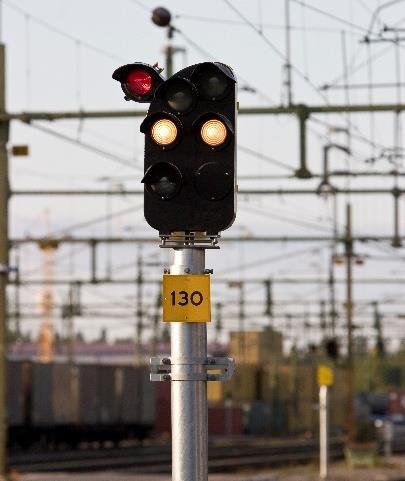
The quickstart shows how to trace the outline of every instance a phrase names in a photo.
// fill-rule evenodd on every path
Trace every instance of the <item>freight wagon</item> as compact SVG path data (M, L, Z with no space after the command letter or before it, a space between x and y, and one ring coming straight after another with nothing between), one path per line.
M10 446L28 447L35 444L46 446L66 445L74 447L80 442L111 442L116 444L125 439L144 438L153 428L155 414L155 402L154 383L149 382L149 369L144 366L117 366L86 364L78 364L72 365L59 363L43 364L25 361L8 361L8 385L7 394L9 437Z

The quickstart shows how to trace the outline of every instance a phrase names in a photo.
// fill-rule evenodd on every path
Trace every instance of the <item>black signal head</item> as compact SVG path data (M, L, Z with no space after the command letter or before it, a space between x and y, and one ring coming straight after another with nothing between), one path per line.
M120 82L126 100L132 100L141 103L147 103L151 102L157 89L164 81L164 79L156 69L150 65L136 61L135 63L123 65L114 71L112 78Z
M174 232L196 232L216 235L232 225L236 214L236 79L231 68L219 62L205 62L184 68L165 81L151 65L139 63L125 65L114 72L113 78L120 82L127 98L139 102L150 102L147 116L141 124L141 131L145 134L144 179L144 215L149 225L159 231L160 235L169 235Z

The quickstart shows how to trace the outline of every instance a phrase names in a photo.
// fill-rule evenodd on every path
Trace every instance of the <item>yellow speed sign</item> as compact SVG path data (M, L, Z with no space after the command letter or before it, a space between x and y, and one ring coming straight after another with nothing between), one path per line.
M207 322L211 321L210 288L210 275L163 275L163 320L166 322Z
M332 369L326 365L320 364L318 367L317 374L317 378L318 384L319 386L326 385L324 386L329 386L333 385L334 381L334 374Z

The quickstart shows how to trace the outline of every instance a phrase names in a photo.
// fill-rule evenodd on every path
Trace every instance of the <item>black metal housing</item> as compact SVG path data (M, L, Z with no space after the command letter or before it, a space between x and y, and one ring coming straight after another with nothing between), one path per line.
M166 199L160 197L148 187L148 175L144 179L144 211L147 222L161 234L169 234L180 231L187 232L205 232L210 235L215 235L231 226L235 218L236 210L236 93L237 81L231 69L222 63L206 62L182 69L160 86L150 105L148 115L142 124L141 131L145 132L145 154L144 171L148 173L153 165L164 162L174 164L181 173L182 184L174 196ZM177 118L177 125L181 125L181 137L173 148L163 149L151 139L149 125L160 117ZM165 96L166 84L172 83L177 79L185 79L184 85L190 85L195 96L193 106L185 112L177 113L172 110L169 115ZM199 136L198 126L202 118L207 120L211 116L223 120L228 130L228 137L225 143L218 148L211 148L205 144ZM207 69L217 72L225 78L228 84L224 93L220 98L212 99L200 94L197 86Z
M132 100L141 103L147 103L151 102L153 98L158 87L164 82L164 78L160 74L155 68L148 64L140 62L136 62L124 65L116 69L113 73L112 78L117 81L121 83L121 87L125 95L125 100ZM139 96L133 95L127 88L125 83L128 73L134 70L140 70L147 71L151 75L152 79L152 87L150 91L147 95Z

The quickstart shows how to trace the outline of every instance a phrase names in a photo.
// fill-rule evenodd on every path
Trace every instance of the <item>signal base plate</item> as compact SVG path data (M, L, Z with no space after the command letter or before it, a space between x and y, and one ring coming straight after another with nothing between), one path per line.
M179 248L183 249L187 248L216 249L220 249L218 243L220 236L219 234L213 235L209 235L204 232L174 232L167 235L159 235L160 239L160 248Z

